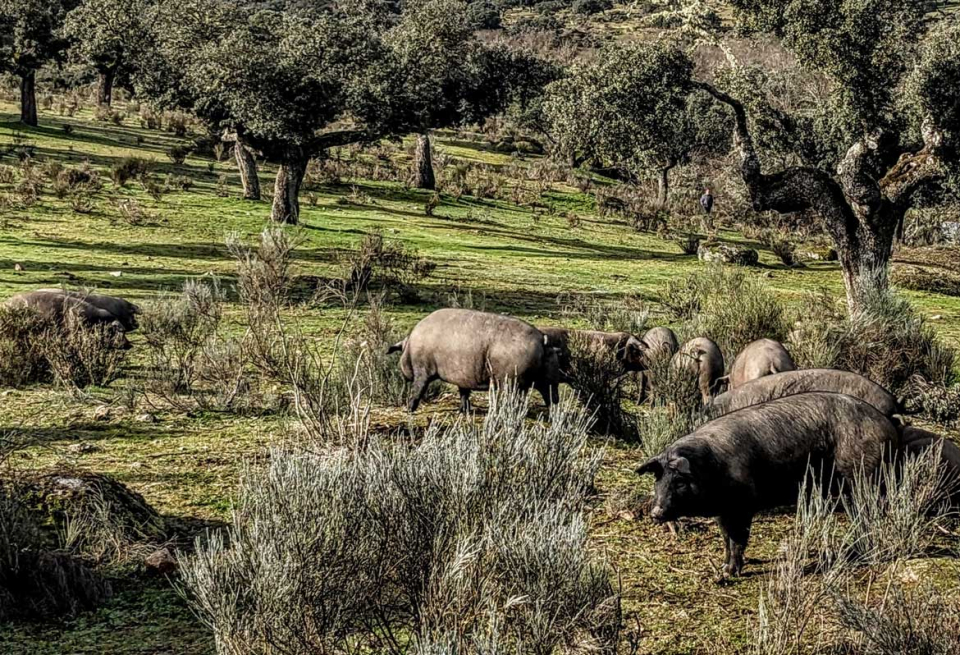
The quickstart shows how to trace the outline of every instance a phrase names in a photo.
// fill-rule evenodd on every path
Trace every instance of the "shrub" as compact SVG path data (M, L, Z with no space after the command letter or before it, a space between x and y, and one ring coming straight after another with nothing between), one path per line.
M150 164L144 160L139 158L128 157L123 159L111 168L111 178L116 186L121 188L125 186L128 181L135 179L141 180L149 174L150 170Z
M752 275L742 269L714 264L708 266L701 271L670 282L660 301L679 318L692 320L691 331L697 335L711 338L718 344L726 360L730 361L749 343L762 337L782 341L786 338L787 330L783 306L758 276Z
M154 130L158 130L162 128L163 124L163 116L153 108L148 105L143 105L140 110L140 125L144 128Z
M942 385L929 383L921 376L914 376L908 385L906 391L906 401L908 409L921 413L936 423L948 426L956 425L960 419L960 385L946 387Z
M189 191L193 186L194 182L192 178L185 176L170 175L166 177L165 186L166 188L182 192Z
M226 336L221 333L224 296L216 280L206 282L187 280L179 297L164 298L144 306L140 319L140 328L146 344L148 361L146 381L146 390L161 397L170 405L183 411L203 410L241 413L262 410L267 403L251 370L249 348L245 340Z
M691 233L689 233L678 240L678 244L680 247L682 252L687 255L696 255L698 252L700 244L700 238Z
M278 307L287 303L293 279L292 261L294 253L302 238L299 234L292 235L281 227L268 227L261 232L256 249L245 247L236 232L227 237L227 248L237 265L238 289L242 300L249 306L265 306Z
M467 7L466 17L467 23L472 30L493 30L500 29L502 23L501 14L494 4L486 0L482 0L475 2L471 2Z
M839 367L864 375L887 388L898 392L907 385L914 376L920 376L932 383L946 385L951 382L956 361L954 352L941 342L934 331L906 299L893 290L869 281L863 283L864 297L861 309L850 318L841 337Z
M38 382L47 382L52 379L49 365L41 350L40 342L51 327L48 321L38 313L28 308L15 308L0 306L0 385L8 387L21 387Z
M377 231L364 236L357 250L345 252L341 257L346 273L346 287L359 293L375 286L396 291L403 297L415 297L415 285L430 276L436 268L436 263L419 256L415 250L409 249L401 243L388 241Z
M166 153L171 162L176 165L183 165L187 157L191 154L192 150L191 146L179 144L169 147Z
M122 220L129 225L134 226L144 225L148 219L147 213L135 200L129 199L116 201L119 215Z
M340 366L344 368L340 375L350 375L355 374L359 376L358 384L365 397L372 401L392 406L403 406L407 393L407 382L401 374L396 355L386 355L387 348L403 338L404 334L395 328L390 320L383 312L383 297L369 299L369 310L358 333L348 340L339 360Z
M845 321L846 311L845 305L824 288L817 291L805 293L794 327L788 335L788 349L798 368L836 368L841 355L841 342L840 335Z
M443 651L442 644L498 641L498 652L550 654L565 648L613 648L619 631L619 600L610 583L608 571L588 553L583 507L600 459L587 449L587 417L567 402L554 409L550 424L526 422L527 405L514 390L491 393L491 409L479 428L462 421L443 426L436 422L415 446L369 438L365 421L349 425L355 441L367 444L363 448L323 454L274 450L264 470L245 470L233 523L226 535L215 534L182 565L192 604L213 630L222 652L284 651L292 654L353 649L393 653ZM405 635L401 642L383 635Z
M946 271L933 271L919 267L905 266L897 266L892 270L891 282L900 288L926 292L937 293L950 296L960 297L960 275L952 274Z
M603 12L612 8L613 4L612 0L575 0L572 5L571 8L574 13L584 15L591 15Z
M167 127L167 131L174 133L178 137L182 138L186 136L188 128L189 117L183 112L173 111L175 112L167 112L165 116L165 120Z
M48 329L39 343L40 351L48 362L56 382L71 389L82 388L91 385L104 387L118 377L127 352L121 346L125 339L124 335L108 325L86 325L77 312L65 312L63 325Z
M581 400L593 413L596 431L632 441L635 437L634 422L624 410L623 403L626 397L625 388L626 378L623 374L622 366L610 350L597 346L595 342L579 333L573 332L568 343L570 354L569 372L570 384Z

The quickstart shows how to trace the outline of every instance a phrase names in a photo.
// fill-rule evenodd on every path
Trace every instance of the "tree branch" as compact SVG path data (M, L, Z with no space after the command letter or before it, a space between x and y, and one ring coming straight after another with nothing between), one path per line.
M748 190L755 211L776 211L780 213L789 213L811 209L821 217L827 230L839 245L855 245L858 221L840 186L827 172L811 167L792 167L771 175L763 175L759 157L750 131L746 109L739 100L705 82L692 81L693 87L705 91L732 109L735 117L734 146L739 152L741 163L741 176Z
M879 182L879 188L890 203L900 211L904 211L909 207L914 193L924 186L942 179L946 174L946 169L940 155L940 150L943 144L943 135L928 122L923 125L924 148L915 153L904 153L894 165Z

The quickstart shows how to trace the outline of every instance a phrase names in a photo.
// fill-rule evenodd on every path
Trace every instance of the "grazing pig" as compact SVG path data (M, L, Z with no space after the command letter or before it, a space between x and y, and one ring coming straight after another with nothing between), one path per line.
M135 331L138 326L136 316L142 312L138 306L122 298L108 295L69 290L55 289L41 289L40 292L59 293L82 300L94 306L107 311L114 315L126 331Z
M562 381L569 382L569 376L571 361L570 342L571 336L576 335L595 347L604 349L614 354L617 360L622 366L624 372L641 370L644 366L642 345L640 340L626 332L608 332L585 330L573 330L557 327L547 327L539 329L547 338L546 346L557 348Z
M884 415L890 417L900 413L900 407L896 398L884 388L869 379L854 373L831 369L805 369L774 374L749 382L734 390L728 391L714 398L709 406L712 416L720 416L747 407L760 404L780 398L806 392L825 392L840 393L857 398L871 405Z
M929 431L911 426L905 426L902 431L901 439L902 443L902 451L908 455L919 455L931 448L940 447L940 465L946 486L946 490L953 505L960 506L960 448L953 442Z
M114 334L117 348L126 349L133 347L126 338L123 324L110 312L79 298L57 291L36 291L17 294L6 301L6 306L14 308L28 307L53 323L60 326L65 324L67 312L76 312L83 324L89 326L106 325L109 331Z
M644 356L644 362L648 367L650 360L659 356L672 357L679 349L679 344L675 334L670 328L661 326L648 330L643 336L640 341Z
M704 404L709 403L724 372L724 362L722 353L716 343L709 338L699 337L686 342L674 356L671 362L671 366L687 370L698 377L698 384Z
M870 473L882 462L885 451L898 445L898 433L891 421L870 405L853 397L835 393L804 393L746 408L711 421L676 442L637 469L638 474L651 473L656 476L654 505L650 515L659 522L673 521L684 516L717 517L726 549L723 573L738 575L742 568L753 517L758 511L796 502L800 485L805 478L809 466L838 483L850 479L861 465Z
M729 389L733 390L748 382L765 376L787 371L796 370L796 366L788 352L781 343L770 339L759 339L749 344L738 354L733 363L729 377Z
M469 412L469 397L472 390L487 390L492 382L498 383L514 378L522 391L535 387L548 405L557 400L556 392L560 377L557 349L546 345L547 338L533 326L516 318L465 309L441 309L427 316L416 325L406 339L390 347L388 353L401 351L400 368L405 378L414 382L408 411L415 412L430 382L437 379L456 385L460 391L462 411Z

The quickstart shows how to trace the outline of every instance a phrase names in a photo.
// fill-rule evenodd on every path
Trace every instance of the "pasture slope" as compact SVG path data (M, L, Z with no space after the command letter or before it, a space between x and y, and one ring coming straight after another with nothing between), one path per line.
M164 153L178 139L165 132L95 122L87 111L68 119L44 113L39 129L24 129L15 122L15 106L0 104L0 154L17 145L31 148L38 162L54 160L73 166L88 161L106 181L89 213L76 213L67 202L45 194L42 203L27 210L0 209L0 298L27 289L64 284L95 287L139 302L179 288L185 278L213 274L229 285L234 268L223 242L230 231L250 238L262 229L270 205L239 200L239 180L233 162L191 155L182 166L171 164ZM330 277L339 271L338 254L375 229L439 264L424 285L427 297L442 298L445 292L471 293L491 310L508 312L535 323L562 322L557 297L565 292L582 292L613 300L628 294L641 296L652 308L651 324L669 321L655 301L669 279L700 269L696 256L684 255L676 243L634 230L622 220L599 217L592 196L562 185L552 185L535 209L501 201L445 197L430 217L423 211L430 193L407 190L397 183L352 179L314 190L315 203L303 202L299 273ZM0 427L18 427L36 435L40 444L21 454L20 466L37 468L63 462L116 476L164 513L199 529L228 520L240 462L255 455L282 430L281 419L160 414L158 423L143 423L123 411L94 416L98 403L79 402L51 389L5 390L0 398ZM677 536L608 502L643 484L631 473L641 457L633 448L609 445L592 514L592 542L620 571L628 627L639 626L640 653L734 652L745 647L755 618L759 588L792 517L763 515L755 522L746 576L730 585L717 585L712 579L722 548L713 525L693 521ZM170 585L162 580L116 579L116 597L100 610L59 625L0 625L0 652L14 654L90 653L195 655L213 653L212 639ZM801 269L786 268L763 245L750 244L760 249L760 272L788 304L802 302L802 292L823 287L839 296L843 290L835 264L817 262ZM117 190L109 180L109 169L124 157L152 160L157 174L191 177L194 186L153 199L136 182ZM951 344L960 347L960 297L906 292ZM536 158L520 161L468 139L442 134L437 148L447 156L499 166L528 165ZM294 308L310 336L325 344L335 334L343 316L337 311ZM439 305L390 305L388 315L405 328ZM452 417L458 404L454 393L422 408L415 421ZM146 220L136 227L119 218L119 200L136 201L146 211ZM925 251L902 251L898 258L938 270ZM407 420L399 410L384 410L375 419L384 429ZM266 193L272 188L270 166L261 171ZM80 441L95 447L83 452L68 447ZM6 153L0 164L17 165L16 157ZM740 235L724 232L722 238L745 243Z

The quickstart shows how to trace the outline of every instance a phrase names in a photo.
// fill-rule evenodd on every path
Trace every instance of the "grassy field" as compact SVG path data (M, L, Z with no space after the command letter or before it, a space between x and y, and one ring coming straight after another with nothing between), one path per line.
M95 122L87 112L68 119L45 113L39 129L22 129L10 104L0 106L0 165L17 166L14 147L31 148L37 162L90 163L106 181L90 213L79 213L47 192L40 203L24 210L8 206L0 210L0 297L44 286L90 286L141 302L178 289L187 278L214 274L230 285L234 266L223 244L231 231L250 239L263 228L270 204L242 202L234 163L192 156L180 167L170 163L165 153L178 139L165 132L141 129L131 118L122 127ZM668 280L699 270L703 265L673 242L636 231L622 221L598 217L593 196L556 184L540 199L546 211L500 201L444 198L431 217L423 209L430 196L395 183L348 180L343 185L318 188L315 206L304 202L297 273L327 277L340 273L338 254L377 229L439 265L422 290L426 303L388 307L389 316L405 328L442 303L447 293L471 293L491 310L508 312L538 324L563 321L557 298L565 292L587 293L606 299L637 295L650 305L652 325L670 320L656 301ZM227 521L240 465L286 431L288 419L159 413L157 423L145 423L119 403L115 392L101 389L82 402L48 388L2 391L0 426L19 428L37 436L41 444L20 454L22 467L68 465L110 474L139 492L162 513L200 527ZM608 443L592 520L593 544L620 572L628 626L638 626L642 653L734 652L745 647L755 619L759 587L790 524L790 516L763 516L755 523L746 576L728 585L716 585L713 566L721 559L721 544L715 528L707 522L690 522L676 537L649 521L610 511L606 500L640 484L632 472L641 456L631 447ZM213 652L213 641L168 581L118 577L113 600L100 610L59 625L0 625L0 653L49 653L196 654ZM812 263L804 268L788 268L760 244L750 243L762 251L759 273L790 306L802 308L803 292L823 287L839 297L843 288L835 263ZM109 168L131 155L153 161L156 175L189 176L193 188L152 199L136 182L118 190L109 180ZM912 292L906 293L948 342L960 346L960 298ZM440 138L439 148L446 156L504 166L529 163L452 136ZM295 311L312 337L323 343L334 335L343 320L340 312L300 308ZM456 402L451 394L419 411L417 422L454 416ZM928 251L902 251L897 259L932 267L957 265ZM147 213L145 224L133 226L121 219L118 200L135 200ZM396 409L386 409L374 419L387 427L404 420ZM267 165L260 173L268 197L273 173ZM228 198L217 195L219 176L226 175ZM958 573L955 559L941 562L950 576ZM723 239L751 243L733 232L721 232ZM79 453L69 446L82 442L94 446ZM13 192L11 185L0 184L0 195Z

